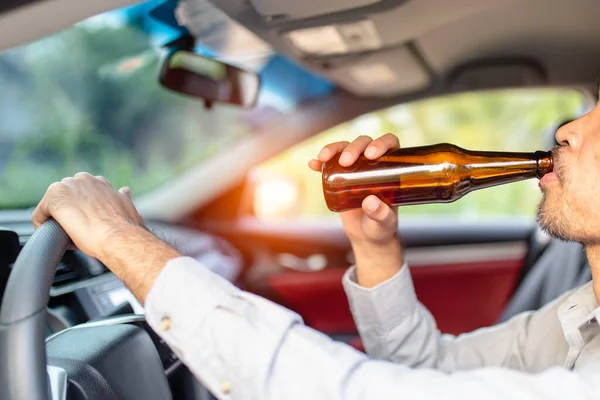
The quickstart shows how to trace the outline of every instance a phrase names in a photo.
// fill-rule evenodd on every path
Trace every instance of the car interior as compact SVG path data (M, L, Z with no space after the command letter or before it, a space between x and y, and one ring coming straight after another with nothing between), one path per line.
M364 352L340 280L353 261L352 250L338 217L325 209L318 175L305 165L328 140L351 140L362 133L375 137L397 128L402 145L432 144L438 140L474 147L489 146L496 150L532 151L554 147L554 132L564 123L582 115L597 104L600 57L594 50L600 40L599 1L513 0L302 0L164 0L134 1L10 0L0 3L0 341L0 399L214 399L145 321L143 307L103 263L69 246L69 239L56 223L34 232L30 215L50 183L85 169L116 184L132 186L134 202L150 231L241 288L274 301L300 314L305 324ZM561 294L592 279L581 244L553 240L536 226L537 181L500 192L481 191L453 204L401 209L398 229L419 300L433 313L441 332L457 335L504 321L521 312L538 309ZM472 116L491 118L481 104L503 117L506 125L467 124ZM215 84L214 75L225 76L226 86Z

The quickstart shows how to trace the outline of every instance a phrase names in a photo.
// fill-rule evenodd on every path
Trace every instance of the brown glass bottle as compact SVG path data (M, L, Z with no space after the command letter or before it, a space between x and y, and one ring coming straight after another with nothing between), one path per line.
M338 212L361 207L362 201L369 195L374 194L389 205L393 206L428 203L445 203L455 201L471 191L532 178L540 178L554 169L551 152L520 153L504 152L470 151L451 144L438 144L428 146L399 149L388 153L376 160L369 160L362 156L351 167L343 167L338 164L339 155L323 165L322 174L323 189L327 205L330 210Z

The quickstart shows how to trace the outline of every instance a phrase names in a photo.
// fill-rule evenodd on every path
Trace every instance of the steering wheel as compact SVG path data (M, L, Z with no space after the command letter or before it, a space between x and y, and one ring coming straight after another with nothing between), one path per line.
M84 325L61 332L46 342L45 335L49 295L54 275L60 261L70 242L69 237L56 221L50 220L37 229L22 249L14 266L7 284L0 312L0 398L4 400L41 400L68 399L170 399L171 395L162 361L156 346L149 333L139 326L121 323Z

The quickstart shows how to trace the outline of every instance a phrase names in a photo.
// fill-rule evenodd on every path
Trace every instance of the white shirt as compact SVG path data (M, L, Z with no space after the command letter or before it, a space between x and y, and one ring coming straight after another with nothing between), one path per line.
M536 312L521 313L505 323L458 336L441 335L430 312L417 300L408 267L406 265L394 276L371 290L356 284L354 267L344 275L343 283L356 324L367 352L371 357L398 363L415 368L434 368L449 372L491 366L499 366L527 372L539 372L555 366L578 369L595 360L600 362L600 327L595 316L600 314L591 281L578 289L566 293Z
M410 364L422 358L421 354L432 354L442 363L417 361L421 366L444 367L440 369L424 368L412 369L404 365L373 359L345 344L336 342L325 335L304 326L298 315L270 301L240 290L193 259L184 257L169 261L146 298L146 316L149 323L205 386L220 399L348 399L529 399L600 399L600 363L590 362L574 371L558 365L540 373L527 373L494 365L498 354L492 351L494 362L488 362L482 345L471 355L481 358L480 364L469 356L465 358L471 365L463 365L463 357L453 356L448 361L445 346L436 343L432 352L430 339L410 340L395 351L387 348L386 328L380 331L383 336L375 340L365 338L370 348L378 341L394 361L406 361ZM399 331L419 330L423 313L413 295L408 268L404 267L394 278L368 291L377 299L379 289L395 285L402 289L411 288L386 301L401 300L394 312L398 320L385 326L400 325ZM365 305L365 310L356 314L364 334L366 326L359 320L371 311L380 312L379 320L384 321L386 310L371 310ZM529 324L522 324L513 334L528 336ZM351 296L352 310L362 308L360 299ZM588 325L598 324L595 316L599 314L596 308L588 320ZM538 346L552 353L553 342ZM380 298L371 305L381 304L384 299ZM528 351L517 347L521 355ZM509 352L515 350L515 346L508 346ZM450 354L464 354L457 350ZM505 334L503 340L511 337Z

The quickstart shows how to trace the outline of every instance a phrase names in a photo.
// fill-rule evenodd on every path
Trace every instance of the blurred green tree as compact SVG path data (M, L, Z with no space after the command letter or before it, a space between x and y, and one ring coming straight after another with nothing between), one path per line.
M151 38L136 24L92 19L45 39L0 55L0 85L3 89L4 102L0 101L0 195L0 208L31 206L40 199L49 184L80 171L104 175L116 186L129 185L135 194L149 190L175 177L243 133L242 110L222 105L215 108L218 112L206 112L202 103L167 91L158 84L157 77L161 51L151 43Z

